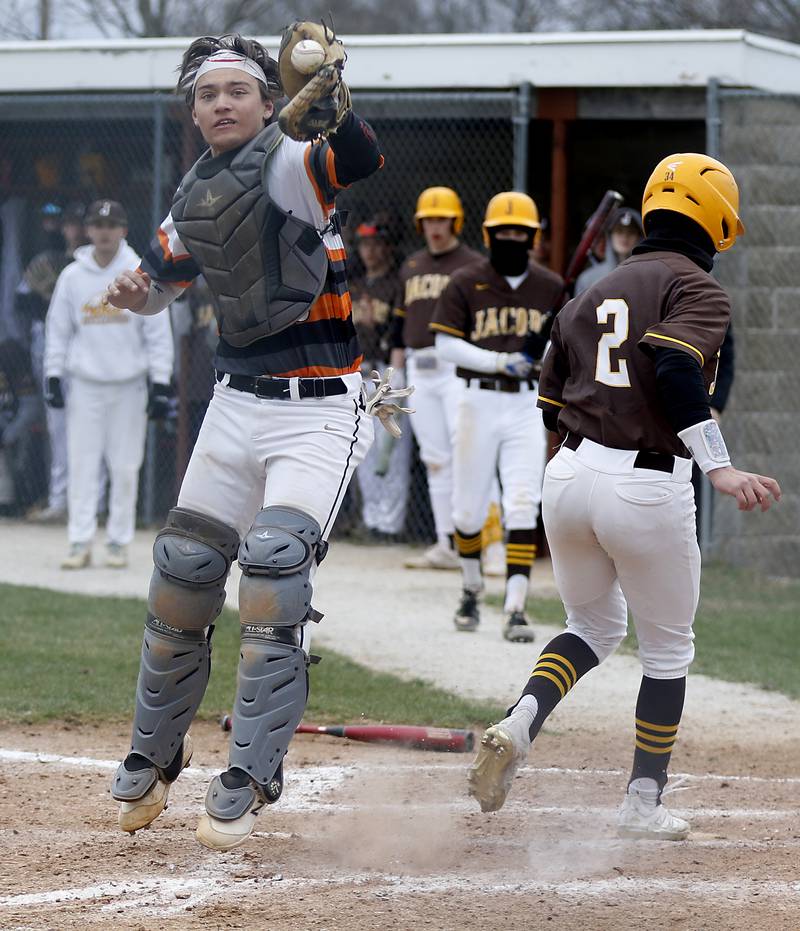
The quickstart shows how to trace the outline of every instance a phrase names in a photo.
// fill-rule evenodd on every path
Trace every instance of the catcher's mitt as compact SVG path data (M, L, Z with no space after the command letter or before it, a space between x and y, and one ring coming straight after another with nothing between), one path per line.
M299 141L307 141L328 133L335 132L351 108L350 91L340 77L347 57L343 45L332 29L323 22L296 22L284 30L278 58L281 82L289 101L279 113L279 126L285 134ZM311 73L303 73L292 63L292 53L297 45L308 40L319 44L323 58L320 65Z

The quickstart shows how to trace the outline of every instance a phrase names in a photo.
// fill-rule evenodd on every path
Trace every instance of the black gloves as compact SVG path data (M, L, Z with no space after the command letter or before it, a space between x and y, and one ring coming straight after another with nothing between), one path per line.
M52 408L57 409L63 409L65 405L64 397L62 390L61 379L57 377L48 377L45 381L45 387L44 398L47 405Z
M170 406L170 400L172 396L172 389L170 385L154 383L150 385L147 411L147 415L150 419L157 420L161 420L168 416Z

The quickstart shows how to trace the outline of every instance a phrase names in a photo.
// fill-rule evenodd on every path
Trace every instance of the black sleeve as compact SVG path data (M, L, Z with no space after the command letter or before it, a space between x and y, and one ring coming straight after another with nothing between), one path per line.
M653 347L656 375L656 383L665 414L676 433L711 418L709 401L700 365L695 358L682 350L660 347Z
M727 403L734 378L734 366L735 358L733 328L729 325L725 338L721 346L719 362L714 393L711 399L711 406L722 413Z
M542 417L545 428L551 432L558 433L558 426L559 410L552 408L546 408L542 410Z
M370 175L383 165L383 158L375 133L369 124L350 110L337 131L329 135L327 141L334 154L336 179L340 187L344 187Z

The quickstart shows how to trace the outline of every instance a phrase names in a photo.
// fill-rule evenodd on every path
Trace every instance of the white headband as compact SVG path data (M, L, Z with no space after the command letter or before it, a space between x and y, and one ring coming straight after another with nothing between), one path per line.
M192 88L194 88L199 78L210 71L227 68L243 71L262 83L265 87L269 87L267 79L263 70L254 60L234 51L224 49L216 52L209 56L198 69L193 79Z

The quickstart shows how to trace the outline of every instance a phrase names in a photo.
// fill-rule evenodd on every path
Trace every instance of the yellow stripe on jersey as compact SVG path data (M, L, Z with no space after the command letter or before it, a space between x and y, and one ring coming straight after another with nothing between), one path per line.
M457 336L463 338L465 335L464 331L436 322L431 322L428 329L440 331L444 333Z
M686 342L676 338L648 331L644 335L651 338L670 342L684 347L695 353L700 358L701 366L705 366L705 359L703 353L695 347Z
M556 406L560 408L565 408L566 404L546 397L540 394L538 396L538 400L543 401L546 403Z

